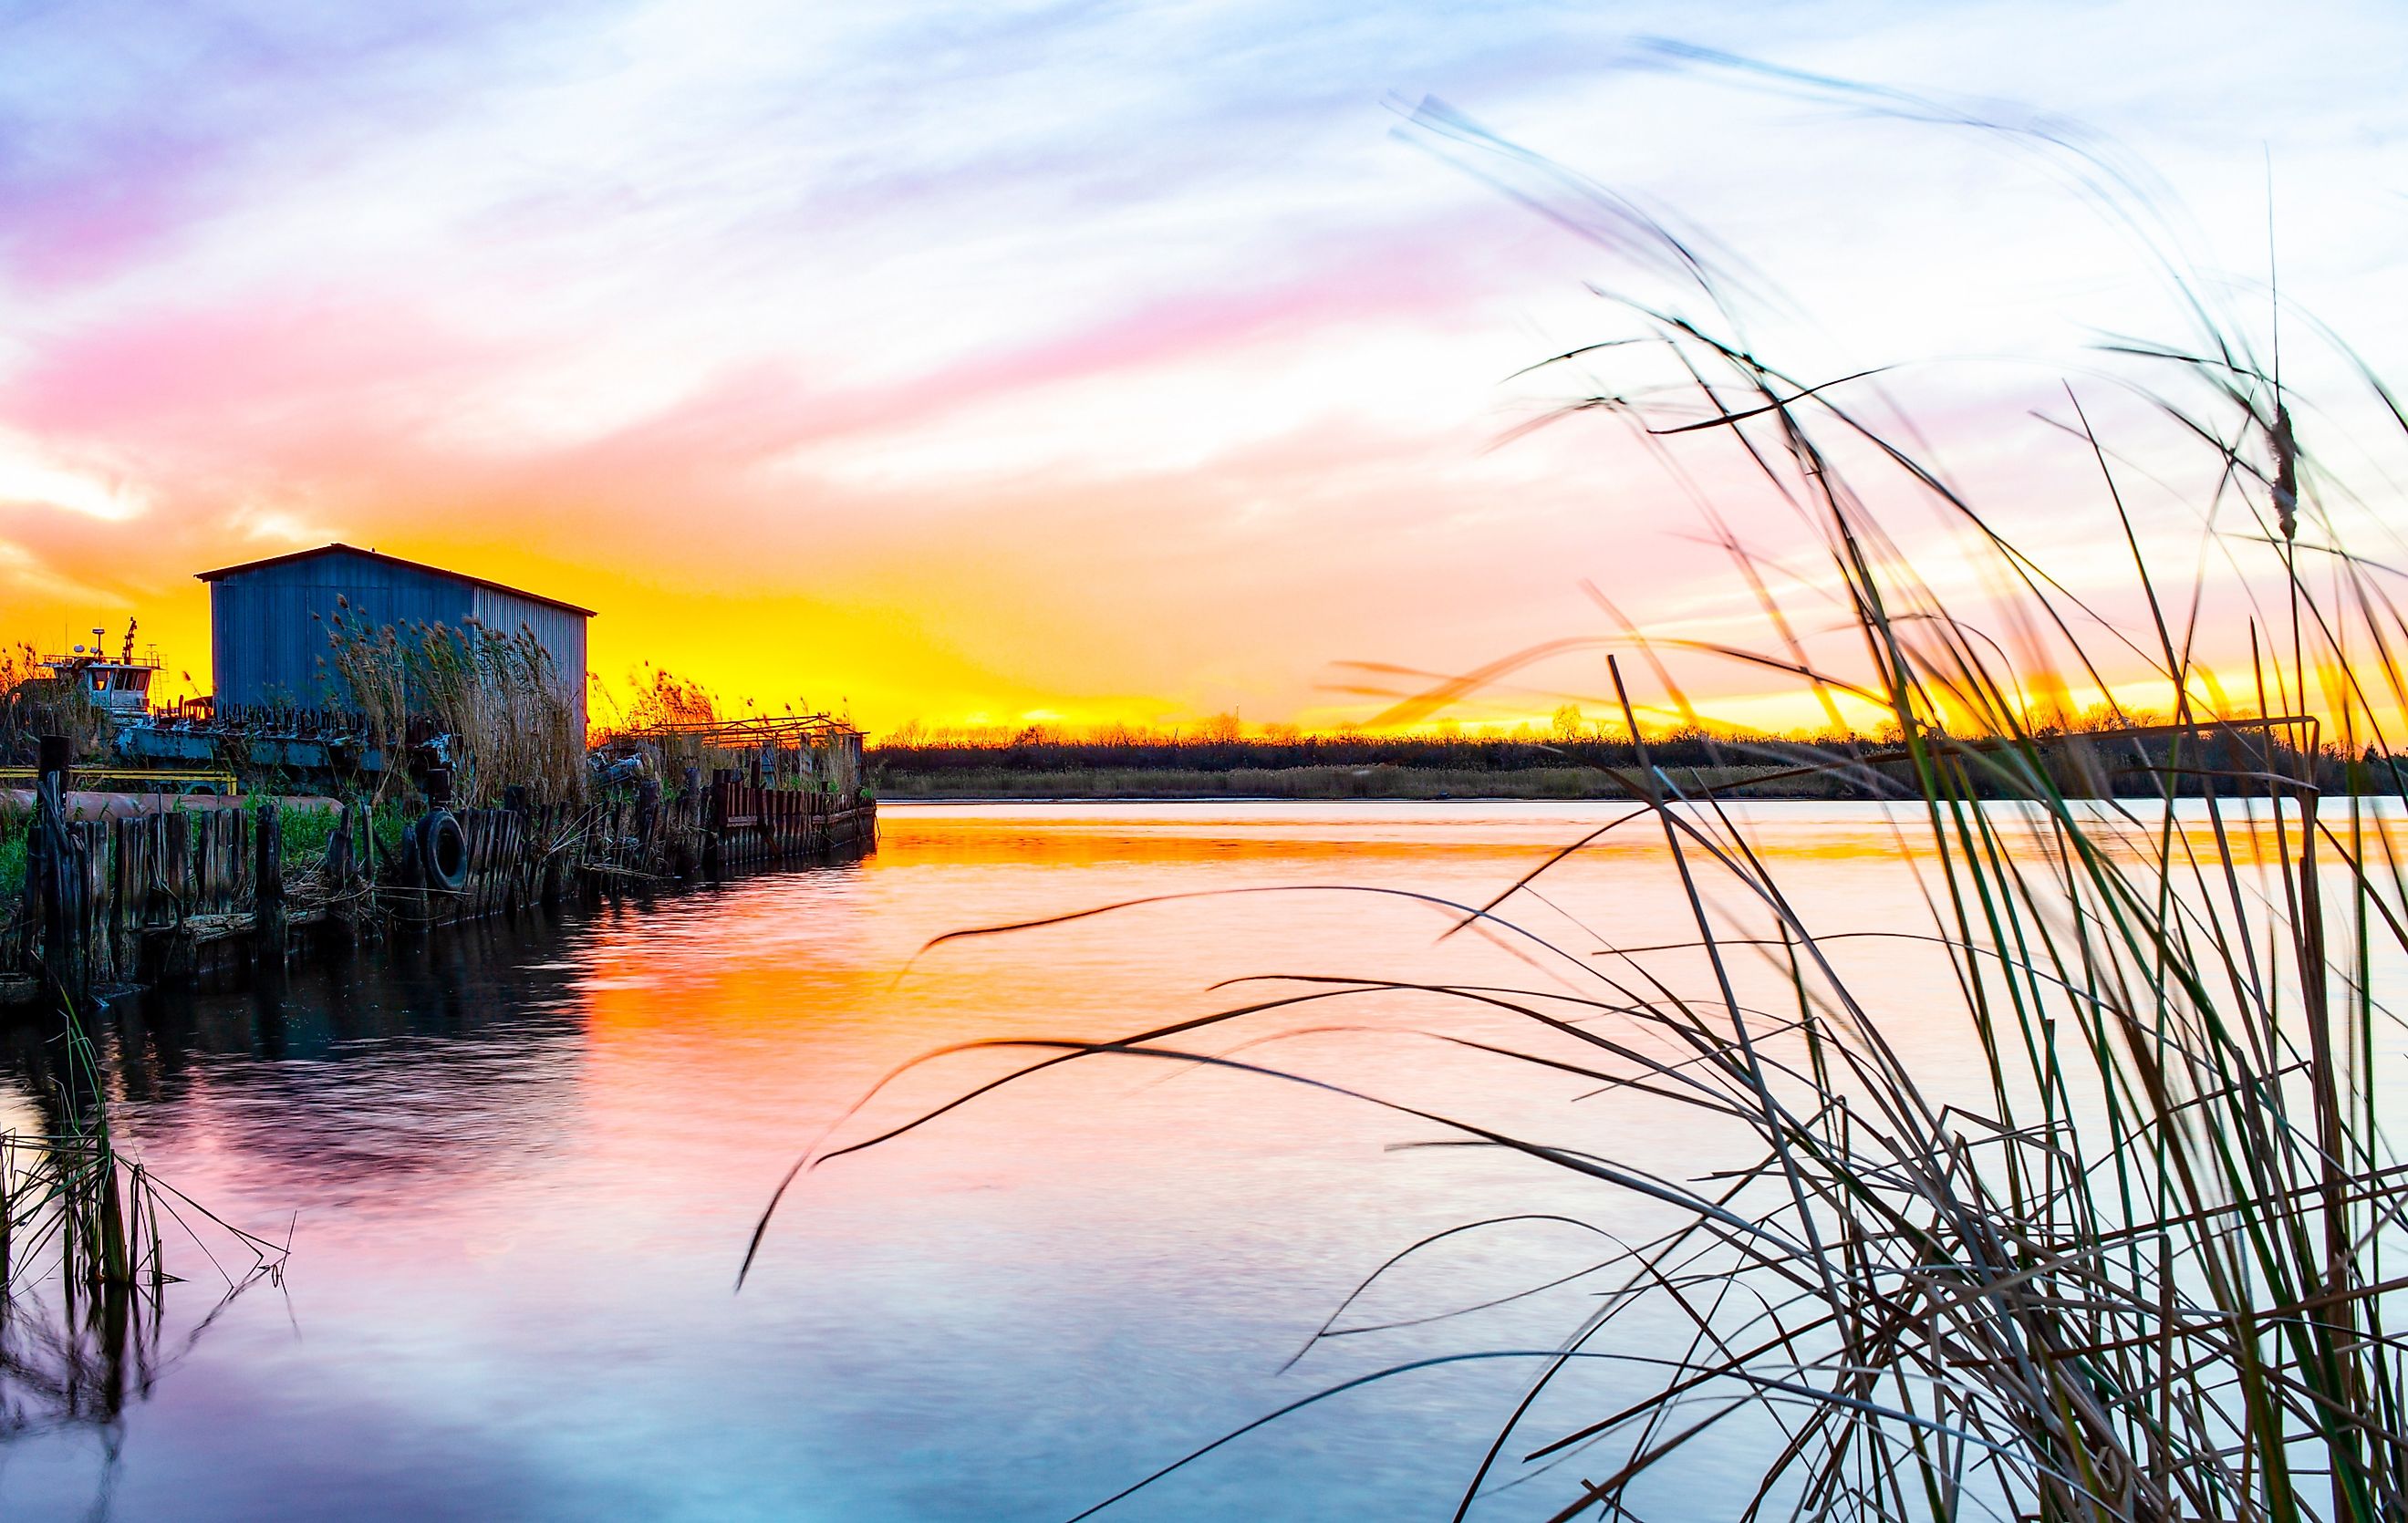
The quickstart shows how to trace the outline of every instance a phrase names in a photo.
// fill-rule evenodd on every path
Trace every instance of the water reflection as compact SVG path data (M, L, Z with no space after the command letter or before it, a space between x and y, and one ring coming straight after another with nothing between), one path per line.
M0 1134L0 1444L89 1438L97 1441L99 1461L91 1516L107 1513L125 1418L217 1317L245 1291L275 1278L284 1254L279 1245L230 1227L151 1174L115 1145L113 1091L85 1027L100 1011L24 1022L8 1030L0 1080L10 1116ZM221 1287L184 1288L168 1269L165 1234L172 1227L216 1273ZM170 1322L170 1298L182 1301L182 1319Z
M141 1518L1054 1518L1068 1516L1192 1446L1310 1391L1396 1361L1460 1347L1550 1346L1589 1304L1578 1280L1450 1322L1416 1320L1571 1274L1594 1254L1584 1235L1542 1221L1438 1246L1348 1314L1354 1332L1283 1368L1364 1274L1417 1237L1498 1211L1570 1210L1616 1231L1643 1224L1492 1151L1407 1148L1438 1132L1321 1093L1233 1075L1083 1065L996 1096L906 1140L812 1174L773 1228L752 1286L730 1291L753 1216L795 1155L825 1131L862 1136L986 1073L972 1056L913 1072L859 1117L847 1108L899 1063L943 1044L993 1034L1094 1038L1225 1006L1238 975L1356 974L1526 984L1560 975L1500 939L1449 938L1427 907L1327 891L1194 900L922 953L938 933L1160 893L1349 883L1407 887L1477 904L1617 811L1611 804L890 808L874 859L296 967L281 988L153 997L113 1011L103 1044L130 1145L160 1174L237 1223L296 1234L285 1294L244 1297L121 1419L114 1504ZM1387 1511L1424 1516L1453 1495L1521 1387L1513 1368L1464 1367L1359 1390L1234 1445L1120 1516L1180 1519ZM1592 1097L1416 1032L1482 1037L1481 1020L1404 990L1229 1031L1226 1046L1394 1099L1430 1102L1670 1171L1715 1166L1694 1117L1636 1095ZM1834 927L1916 925L1927 912L1878 807L1811 805L1752 812L1816 920ZM1654 839L1632 832L1564 874L1517 913L1565 947L1661 944L1686 933L1688 910ZM1945 960L1886 943L1837 944L1901 1015L1897 1040L1972 1075L1981 1060L1963 1032L1916 1015L1951 1007ZM60 1434L23 1436L0 1468L0 1514L74 1516L92 1502L93 1451ZM1499 1498L1483 1516L1546 1516L1538 1486ZM1694 1510L1714 1512L1713 1455L1701 1452ZM1611 1401L1618 1376L1602 1370L1565 1399ZM1672 981L1696 975L1670 953L1651 964Z
M275 1171L286 1212L373 1195L407 1196L425 1183L454 1184L494 1161L552 1146L583 1049L583 1024L574 998L509 972L555 945L563 926L536 917L513 925L484 925L424 942L300 965L280 982L228 993L151 992L116 1008L108 1051L138 1133L235 1154Z

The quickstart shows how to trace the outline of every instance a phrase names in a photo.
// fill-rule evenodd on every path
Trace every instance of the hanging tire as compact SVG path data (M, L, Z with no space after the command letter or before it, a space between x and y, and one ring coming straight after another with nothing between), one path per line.
M468 875L468 851L465 833L457 818L447 810L433 810L419 822L415 834L424 881L429 888L447 892L458 893L466 887Z

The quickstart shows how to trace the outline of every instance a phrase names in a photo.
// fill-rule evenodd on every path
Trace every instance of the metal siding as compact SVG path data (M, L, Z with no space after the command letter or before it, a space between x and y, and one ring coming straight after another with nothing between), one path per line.
M586 617L555 605L489 588L473 586L473 616L487 628L505 636L514 636L524 626L549 654L575 705L579 732L582 733L586 718Z
M348 617L365 619L371 628L425 623L462 628L472 615L509 633L525 621L576 682L582 714L584 619L542 604L490 591L452 576L390 565L363 556L334 554L231 574L212 583L213 683L221 704L235 705L288 701L307 705L337 702L321 662L327 648L327 619L345 600Z

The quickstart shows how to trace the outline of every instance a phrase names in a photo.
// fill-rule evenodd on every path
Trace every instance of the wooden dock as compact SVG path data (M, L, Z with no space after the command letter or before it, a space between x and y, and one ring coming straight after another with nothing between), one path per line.
M875 849L876 802L821 791L748 786L732 772L666 800L656 783L591 804L451 810L464 850L449 873L430 867L411 829L398 847L378 839L365 805L345 804L322 859L288 861L277 808L172 811L115 819L64 819L51 793L24 823L29 847L25 892L0 923L0 1005L40 1003L51 982L75 990L186 981L208 972L281 965L296 951L329 934L353 942L609 894L636 881L666 884L738 868L838 859Z

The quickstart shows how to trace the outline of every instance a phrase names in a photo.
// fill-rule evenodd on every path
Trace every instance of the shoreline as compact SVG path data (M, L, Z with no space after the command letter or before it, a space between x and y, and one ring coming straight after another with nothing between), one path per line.
M891 803L1109 802L1622 802L1642 797L1646 790L1640 769L1567 767L1512 769L1413 768L1385 765L1206 768L1072 767L917 771L888 767L873 782L882 800ZM1830 801L1862 797L1863 790L1828 775L1800 776L1792 768L1730 765L1659 769L1682 793L1724 799Z

